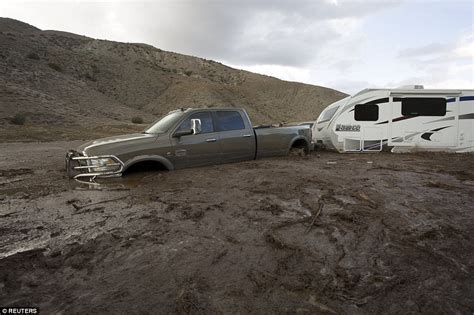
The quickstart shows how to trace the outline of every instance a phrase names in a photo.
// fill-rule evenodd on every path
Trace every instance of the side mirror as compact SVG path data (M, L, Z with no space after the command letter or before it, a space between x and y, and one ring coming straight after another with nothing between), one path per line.
M191 123L193 135L195 135L200 134L202 130L201 125L201 120L199 119L191 119Z
M193 130L191 129L187 130L176 131L173 135L173 137L178 138L183 137L181 136L191 135L193 134Z

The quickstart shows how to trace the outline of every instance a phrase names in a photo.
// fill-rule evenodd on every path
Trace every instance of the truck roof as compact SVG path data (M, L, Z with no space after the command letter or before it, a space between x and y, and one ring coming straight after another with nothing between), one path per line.
M182 112L191 112L201 110L239 110L244 111L246 110L242 108L230 107L202 107L198 108L182 108L171 111L169 113L177 112L181 111Z

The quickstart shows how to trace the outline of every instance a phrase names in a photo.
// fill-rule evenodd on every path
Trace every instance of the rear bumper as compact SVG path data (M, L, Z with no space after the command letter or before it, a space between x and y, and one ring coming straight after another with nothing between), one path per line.
M91 156L87 156L75 150L71 150L67 152L65 159L66 170L68 178L77 179L87 177L93 178L100 177L118 177L122 175L124 165L122 161L115 156L111 155ZM103 165L97 164L102 161L107 161L107 164Z

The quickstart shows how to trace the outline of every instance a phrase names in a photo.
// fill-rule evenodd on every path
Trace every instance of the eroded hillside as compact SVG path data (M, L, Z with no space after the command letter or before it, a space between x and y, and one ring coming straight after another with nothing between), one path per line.
M230 106L246 108L254 123L284 122L314 120L326 105L343 97L343 93L323 87L284 81L271 77L234 69L214 61L161 50L145 44L122 43L94 39L74 34L56 31L43 31L24 23L12 19L0 18L0 117L1 141L18 140L79 139L140 129L144 127L131 124L131 117L142 117L146 123L171 110L181 107ZM26 117L25 124L20 126L11 124L11 118L18 114Z

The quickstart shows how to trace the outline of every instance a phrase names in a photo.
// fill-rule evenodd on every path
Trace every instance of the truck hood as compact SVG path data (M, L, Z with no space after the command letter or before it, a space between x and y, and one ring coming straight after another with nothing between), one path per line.
M124 148L133 146L142 145L146 143L154 142L157 136L156 134L135 133L126 135L114 136L90 141L78 147L77 151L85 153L87 156L102 155L116 155L120 153Z

